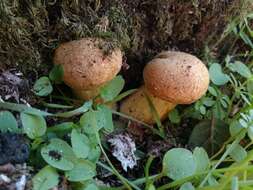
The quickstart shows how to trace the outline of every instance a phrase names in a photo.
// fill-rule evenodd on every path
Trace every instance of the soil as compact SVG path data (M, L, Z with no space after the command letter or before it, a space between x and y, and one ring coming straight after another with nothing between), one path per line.
M10 133L0 133L0 165L10 163L23 163L27 161L29 156L29 146L25 139L23 135L14 134Z

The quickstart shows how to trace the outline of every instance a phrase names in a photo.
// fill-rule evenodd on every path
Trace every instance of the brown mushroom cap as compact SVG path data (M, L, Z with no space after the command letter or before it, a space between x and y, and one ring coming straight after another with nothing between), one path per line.
M166 100L176 104L189 104L199 99L207 90L209 83L209 74L207 69L205 65L196 57L187 53L179 52L168 51L166 52L162 52L146 65L143 76L144 76L145 85L149 92L164 100Z
M56 49L54 57L54 64L59 64L63 65L64 73L63 79L65 83L69 86L74 89L90 90L97 87L102 85L111 80L115 77L120 70L122 63L122 54L120 49L115 49L111 52L106 55L100 47L106 42L104 40L96 38L84 38L82 39L69 42L62 44Z

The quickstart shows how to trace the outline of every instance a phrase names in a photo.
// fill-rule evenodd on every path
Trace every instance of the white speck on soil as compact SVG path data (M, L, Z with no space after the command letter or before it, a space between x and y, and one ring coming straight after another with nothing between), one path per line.
M114 136L107 141L110 142L113 148L112 153L115 158L120 161L123 168L126 172L128 167L131 169L136 165L137 165L137 159L134 153L136 150L135 142L132 140L128 134L119 134Z
M20 179L16 182L16 189L19 190L25 190L26 182L26 176L24 175L22 175Z

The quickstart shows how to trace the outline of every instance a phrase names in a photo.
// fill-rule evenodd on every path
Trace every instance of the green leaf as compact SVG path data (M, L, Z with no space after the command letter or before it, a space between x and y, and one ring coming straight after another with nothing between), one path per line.
M239 181L237 176L233 176L231 182L231 190L239 190Z
M80 124L82 128L83 131L87 134L94 134L101 129L101 126L97 126L96 120L97 114L99 112L91 110L87 112L82 115L80 119Z
M155 186L153 184L149 184L148 189L146 190L156 190Z
M50 116L66 118L72 117L76 115L78 115L87 111L91 108L92 104L92 101L88 101L86 102L80 107L74 110L66 112L60 113L56 113L54 114L39 110L40 109L33 108L23 104L19 104L7 102L1 102L0 100L0 108L5 109L12 110L14 111L27 113L35 115L46 116Z
M180 123L181 118L180 117L179 113L177 109L173 109L173 110L169 112L169 120L173 123L177 124Z
M52 139L49 144L41 149L41 154L43 158L47 163L56 168L64 171L71 170L74 168L74 163L76 159L76 158L72 149L66 142L60 139L54 138L56 139Z
M219 120L214 120L213 126L211 121L205 121L201 122L195 126L190 136L188 143L189 146L193 148L198 147L202 147L207 151L209 155L213 155L214 153L218 151L221 146L229 137L230 136L229 131L227 124Z
M217 63L213 63L210 67L209 70L210 78L212 82L216 85L222 85L226 84L229 80L229 76L228 75L223 73L221 65Z
M218 185L219 184L217 180L211 175L208 179L208 185L213 186Z
M91 148L90 152L88 156L88 160L92 161L93 162L97 162L100 157L101 153L101 150L99 146L95 146L91 147Z
M163 159L163 172L169 177L174 180L178 180L192 175L195 173L197 166L194 158L192 153L189 150L181 148L173 148L166 153Z
M237 161L235 162L239 162L241 161L247 157L247 152L242 146L238 144L239 145L235 145L235 146L229 154L233 160ZM227 148L231 147L230 146L229 144Z
M56 170L53 168L49 166L46 166L35 175L32 180L33 186L33 190L48 190L52 188L57 186L59 182L59 176Z
M28 136L29 138L34 139L38 137L43 136L46 132L47 127L45 119L42 116L38 115L34 115L26 113L21 113L20 116L21 116L21 120L24 130L24 131Z
M75 164L73 169L69 171L66 171L65 174L68 180L71 181L77 182L78 181L82 181L90 179L96 175L96 165L91 162L87 160L79 159Z
M74 184L74 188L72 189L79 190L99 190L99 188L90 180L80 183L76 183Z
M44 77L39 78L35 83L33 87L33 89L34 93L38 96L46 96L50 94L53 90L53 88L49 79L49 78L44 76Z
M216 97L218 96L218 92L217 91L214 87L210 86L208 88L208 92L212 95Z
M123 77L119 75L120 76L117 76L107 84L101 88L100 93L100 94L104 101L110 101L114 99L116 97L117 97L123 88L125 83Z
M7 102L1 102L0 100L0 108L5 109L11 110L14 111L27 113L35 115L48 116L52 116L52 114L44 111L38 110L40 109L33 108L23 104L19 104Z
M99 128L103 128L108 132L110 133L113 132L114 128L112 117L112 113L110 109L106 106L104 105L100 105L98 108L97 121L97 125L101 125L100 126Z
M220 102L217 102L213 105L212 110L214 118L222 120L226 117L226 113L222 106Z
M252 74L251 73L250 69L243 63L239 61L236 61L233 63L228 64L228 67L231 71L236 72L242 76L246 78L250 78Z
M192 183L188 182L186 183L185 183L181 186L179 190L195 190L194 185L193 187Z
M80 115L79 114L87 112L92 106L92 101L88 101L86 102L80 107L74 110L66 112L53 114L53 116L58 117L68 118L76 115Z
M62 138L66 135L72 131L72 129L76 127L76 125L72 122L63 122L65 123L61 123L47 128L47 133L53 133L57 135L55 136Z
M203 104L208 107L209 107L213 106L215 102L212 98L206 97L205 96L202 100Z
M103 128L109 132L112 132L114 128L113 125L112 118L112 114L110 109L103 105L99 105L101 106L98 106L98 110L95 111L91 110L88 112L84 113L82 117L80 119L80 124L84 132L88 134L93 134Z
M76 157L81 158L87 158L89 154L90 150L90 146L89 138L83 134L82 134L75 129L73 129L71 135L71 143L73 148L74 154L75 152Z
M16 120L12 113L8 111L1 111L0 114L0 130L1 132L5 132L20 133L21 131L22 130L18 128L18 125Z
M203 115L207 114L206 113L206 107L202 105L199 107L200 114L201 113Z
M244 42L252 48L253 48L253 44L249 36L242 30L239 32L239 35Z
M85 188L81 190L99 190L97 186L96 185L92 183L93 184L88 184L88 185L84 187Z
M247 133L249 138L250 138L252 142L253 140L253 126L249 126L251 127L248 127Z
M54 65L53 69L50 71L49 76L50 80L57 84L61 83L63 78L64 73L63 66L59 64L60 65Z
M253 79L250 79L247 84L247 89L250 94L253 94Z
M238 135L240 131L244 128L239 121L236 120L232 122L231 123L229 127L230 132L231 136L233 136ZM241 137L244 138L244 136Z
M209 167L210 163L208 155L205 150L205 149L197 147L196 147L193 152L193 155L197 164L197 168L196 171L198 172L202 172L206 171Z

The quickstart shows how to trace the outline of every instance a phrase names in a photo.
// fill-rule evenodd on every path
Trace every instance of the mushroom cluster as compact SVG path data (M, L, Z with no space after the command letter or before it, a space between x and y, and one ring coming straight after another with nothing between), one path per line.
M114 78L121 69L122 61L122 54L120 49L118 48L113 49L110 53L106 54L101 47L105 44L105 41L101 39L97 38L84 38L82 39L73 41L61 44L55 51L54 60L53 60L56 65L60 64L63 66L64 74L63 79L65 83L69 86L78 97L84 100L92 99L98 95L101 87Z
M179 52L167 51L159 54L152 60L148 63L144 69L143 75L145 84L133 94L121 103L120 111L141 121L151 124L155 123L155 120L153 116L146 96L149 96L161 120L167 117L168 112L172 110L177 104L191 104L203 96L208 89L209 81L209 74L205 65L196 57L187 53Z

